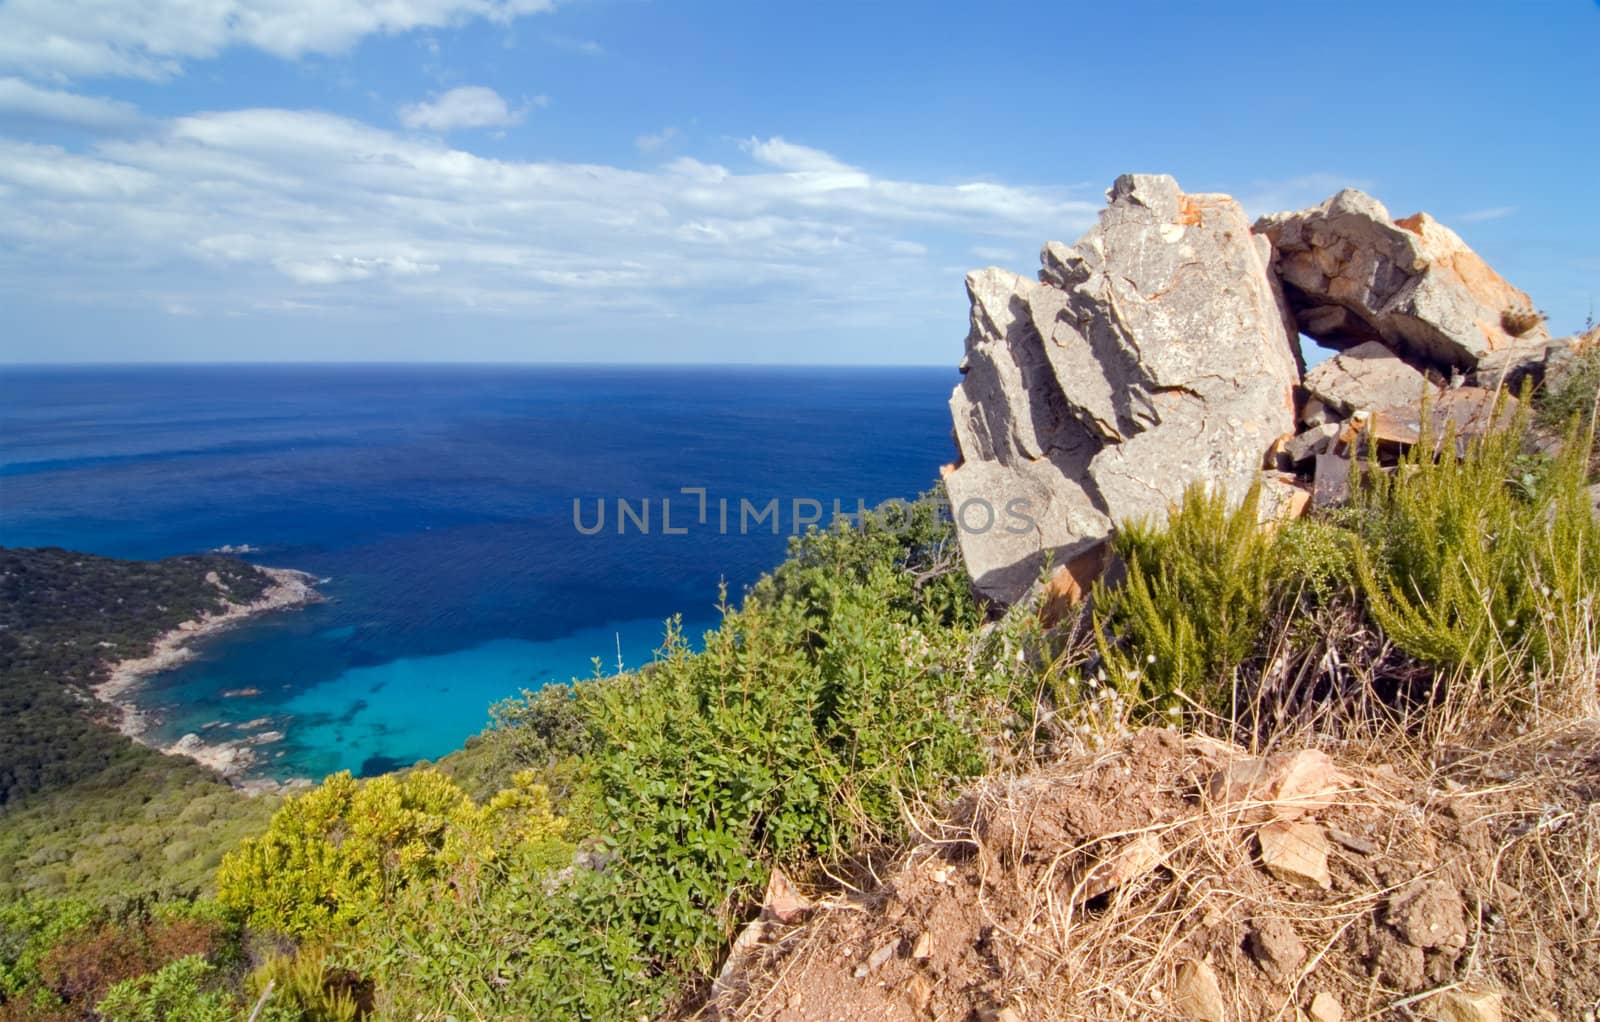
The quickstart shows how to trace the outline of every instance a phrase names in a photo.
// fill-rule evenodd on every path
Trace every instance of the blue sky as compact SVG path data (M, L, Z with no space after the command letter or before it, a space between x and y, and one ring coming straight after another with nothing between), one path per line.
M1580 330L1600 293L1600 4L1587 0L1506 5L1463 3L1070 4L569 0L0 0L0 361L314 360L716 361L955 364L965 330L964 272L989 263L1031 273L1044 240L1077 238L1119 172L1172 172L1187 190L1231 192L1254 214L1314 204L1345 185L1369 189L1398 217L1424 208L1452 227L1551 316L1556 333Z

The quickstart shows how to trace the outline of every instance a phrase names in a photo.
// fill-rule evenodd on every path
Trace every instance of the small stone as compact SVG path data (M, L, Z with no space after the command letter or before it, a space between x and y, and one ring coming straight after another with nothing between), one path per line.
M798 922L813 910L815 904L800 894L781 869L773 868L763 901L763 916L786 924Z
M905 993L910 1005L919 1016L928 1015L933 993L933 986L931 981L921 973L914 973L906 984Z
M1343 1022L1344 1014L1340 1001L1330 993L1325 991L1315 994L1309 1008L1309 1016L1312 1022Z
M1178 1005L1194 1022L1226 1022L1226 1010L1219 982L1214 970L1205 961L1191 960L1181 965L1176 976L1175 997Z
M931 957L932 951L932 943L931 932L924 931L918 936L911 953L912 958L918 960L925 960Z
M1269 472L1262 475L1259 481L1261 485L1258 513L1259 520L1270 529L1303 516L1311 502L1312 495L1309 489L1301 484L1290 475Z
M1328 889L1331 885L1331 875L1327 867L1328 841L1321 827L1312 824L1279 822L1266 825L1258 832L1263 867L1276 878L1305 888Z
M1104 574L1112 560L1112 547L1109 541L1101 541L1053 570L1045 586L1038 613L1041 623L1048 629L1068 619L1087 597L1097 580Z
M1159 834L1149 833L1140 836L1096 864L1075 886L1078 902L1086 901L1119 887L1154 870L1164 861L1165 853Z
M1310 460L1320 454L1327 453L1339 436L1342 427L1336 422L1328 422L1299 433L1284 446L1284 453L1293 464L1300 464Z
M1281 918L1268 918L1260 921L1252 928L1246 939L1245 945L1248 952L1269 978L1280 983L1286 983L1293 979L1306 956L1305 948L1291 924Z
M1330 454L1318 454L1315 461L1312 503L1317 508L1328 508L1341 506L1350 499L1351 461L1347 458Z
M1441 1022L1502 1022L1503 1014L1502 995L1497 991L1482 987L1463 986L1441 993L1434 1004L1435 1018Z
M1467 945L1466 910L1459 892L1453 885L1437 880L1423 880L1412 883L1390 898L1384 920L1410 944L1423 949L1438 948L1458 951Z
M898 938L894 938L873 951L863 963L857 967L854 974L857 979L863 978L880 968L892 958L900 942Z
M1351 783L1350 777L1338 769L1326 754L1314 749L1304 749L1268 757L1236 760L1219 770L1210 778L1207 787L1210 798L1217 803L1262 803L1261 809L1267 814L1282 819L1296 818L1307 813L1325 810L1337 802L1340 791Z
M1330 826L1325 829L1328 837L1337 844L1352 852L1363 855L1373 855L1377 850L1377 845L1371 840L1335 827Z

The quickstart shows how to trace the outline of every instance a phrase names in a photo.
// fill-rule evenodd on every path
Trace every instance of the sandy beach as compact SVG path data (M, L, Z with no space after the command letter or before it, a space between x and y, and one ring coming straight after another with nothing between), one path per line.
M313 576L291 569L259 567L272 581L260 599L247 603L226 601L224 611L185 622L159 637L147 656L120 661L111 668L106 678L91 688L94 697L118 710L118 730L137 741L168 754L186 756L212 769L243 788L279 788L276 782L246 781L241 778L255 760L254 748L283 736L276 732L224 742L208 742L191 733L166 747L147 740L152 721L127 697L150 676L178 667L194 657L192 643L262 614L304 606L323 599L312 586ZM221 582L212 574L207 580L221 589Z

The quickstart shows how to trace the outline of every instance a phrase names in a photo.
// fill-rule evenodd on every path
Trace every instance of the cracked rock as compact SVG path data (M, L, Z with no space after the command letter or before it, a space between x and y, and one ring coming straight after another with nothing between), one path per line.
M1342 415L1365 409L1419 406L1425 396L1436 396L1440 389L1428 381L1420 371L1403 361L1392 350L1377 342L1368 342L1358 345L1314 367L1305 375L1304 388L1308 393Z
M961 462L944 478L966 565L978 591L999 603L1015 603L1039 576L1046 561L1063 564L1097 544L1117 523L1145 517L1162 522L1192 482L1215 485L1242 499L1275 441L1294 431L1293 391L1300 375L1293 321L1269 266L1270 248L1251 231L1238 203L1223 195L1186 195L1169 175L1124 175L1113 186L1099 222L1071 247L1053 241L1044 247L1038 282L998 269L979 270L966 278L972 312L961 381L950 402Z
M1422 212L1396 221L1379 201L1357 190L1347 188L1313 209L1267 215L1254 228L1271 241L1277 257L1274 263L1301 331L1327 346L1343 349L1378 340L1407 356L1444 366L1472 370L1488 353L1548 341L1548 334L1528 295L1507 282L1450 230Z

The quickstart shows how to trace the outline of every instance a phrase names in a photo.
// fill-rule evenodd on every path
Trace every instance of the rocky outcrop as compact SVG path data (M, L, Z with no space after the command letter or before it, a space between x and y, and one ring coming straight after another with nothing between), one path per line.
M1320 364L1306 372L1304 386L1305 392L1342 416L1364 409L1414 405L1426 396L1436 396L1439 390L1419 371L1402 360L1380 342L1364 342Z
M1225 195L1186 195L1169 176L1127 175L1117 179L1099 223L1072 246L1046 244L1038 282L994 268L968 275L971 319L961 382L950 401L962 462L944 478L969 572L981 593L1002 603L1014 602L1037 579L1047 558L1061 564L1101 543L1115 523L1148 517L1161 520L1194 481L1217 485L1242 495L1253 482L1271 443L1294 429L1294 389L1299 377L1293 322L1269 268L1270 251L1263 239L1253 237L1239 204Z
M1124 175L1113 186L1099 222L1073 245L1045 244L1037 281L993 267L968 275L971 318L961 383L950 401L961 459L944 478L968 571L981 595L1003 605L1029 595L1047 627L1069 618L1102 572L1116 568L1105 537L1135 519L1161 522L1194 482L1240 497L1259 482L1262 520L1279 520L1350 499L1353 459L1375 452L1385 466L1427 437L1440 450L1451 436L1458 454L1476 437L1507 423L1518 406L1513 392L1525 381L1553 388L1589 370L1600 332L1552 340L1526 294L1506 282L1447 228L1421 213L1395 222L1377 199L1349 189L1310 209L1269 215L1248 228L1238 205L1225 195L1185 195L1170 176ZM1299 379L1298 331L1339 351Z
M1528 295L1508 283L1451 231L1423 212L1395 221L1379 201L1357 190L1343 190L1315 208L1263 217L1254 228L1270 241L1277 255L1276 265L1301 331L1326 345L1342 349L1377 340L1412 357L1446 367L1472 369L1490 353L1549 340Z

